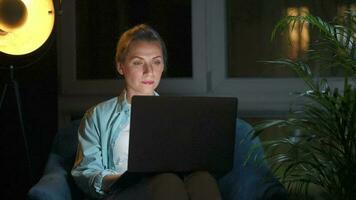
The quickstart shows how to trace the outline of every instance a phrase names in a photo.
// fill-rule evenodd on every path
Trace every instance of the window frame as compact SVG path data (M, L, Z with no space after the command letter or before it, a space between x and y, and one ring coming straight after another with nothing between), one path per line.
M290 92L301 91L305 90L305 86L299 78L232 78L227 76L228 65L227 52L226 1L204 0L192 0L192 40L193 78L168 78L162 79L158 92L163 95L183 95L206 96L227 96L238 97L239 101L239 116L256 117L278 117L286 115L291 104L297 102ZM77 80L75 76L76 75L75 36L75 1L64 1L62 4L62 14L59 19L58 32L58 49L58 62L61 85L61 96L108 96L116 95L123 86L123 80ZM342 78L330 77L328 80L330 86L342 88Z

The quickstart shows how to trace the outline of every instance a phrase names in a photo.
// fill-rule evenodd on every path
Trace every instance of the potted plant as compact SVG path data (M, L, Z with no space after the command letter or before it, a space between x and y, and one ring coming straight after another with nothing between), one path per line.
M318 39L312 42L306 58L294 59L282 59L266 62L289 67L296 72L306 85L306 90L296 95L304 99L297 108L291 108L290 114L284 119L265 120L254 125L254 136L260 135L264 130L273 127L283 127L293 131L298 130L299 135L285 135L276 139L265 141L266 157L274 173L285 186L291 196L297 196L297 199L310 199L310 193L317 190L319 195L324 199L337 199L350 200L356 198L356 90L355 86L356 74L356 16L349 12L336 23L329 23L318 17L308 14L304 16L287 16L278 22L272 34L272 38L276 37L277 33L284 31L298 23L307 23L310 28L318 31ZM311 65L318 65L321 69L335 67L342 70L343 87L329 86L327 78L314 76L311 70Z

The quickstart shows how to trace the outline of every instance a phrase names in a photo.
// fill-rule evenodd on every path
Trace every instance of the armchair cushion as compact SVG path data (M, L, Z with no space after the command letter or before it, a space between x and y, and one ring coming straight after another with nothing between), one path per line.
M52 153L58 155L61 159L59 163L53 163L56 164L54 165L59 164L64 167L67 171L72 169L75 158L78 142L78 129L80 124L80 120L74 120L69 126L62 129L60 129L55 138L52 147ZM52 168L52 166L49 166L48 170Z

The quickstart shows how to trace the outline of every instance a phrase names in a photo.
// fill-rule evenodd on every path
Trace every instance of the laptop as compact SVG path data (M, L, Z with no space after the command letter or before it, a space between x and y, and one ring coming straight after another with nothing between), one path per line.
M231 97L204 97L182 96L134 96L132 100L130 126L129 151L128 160L128 170L118 180L114 187L118 185L124 186L145 174L151 174L167 172L185 173L192 171L203 170L221 174L232 170L235 135L235 130L238 99Z

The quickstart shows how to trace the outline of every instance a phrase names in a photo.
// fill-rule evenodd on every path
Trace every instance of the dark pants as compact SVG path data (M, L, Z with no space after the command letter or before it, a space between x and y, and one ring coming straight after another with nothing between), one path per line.
M181 177L173 173L164 173L156 175L146 178L142 180L138 183L131 186L123 190L114 192L105 198L105 200L111 200L115 199L120 200L187 200L220 200L221 198L217 183L214 177L207 172L199 171L185 175Z

